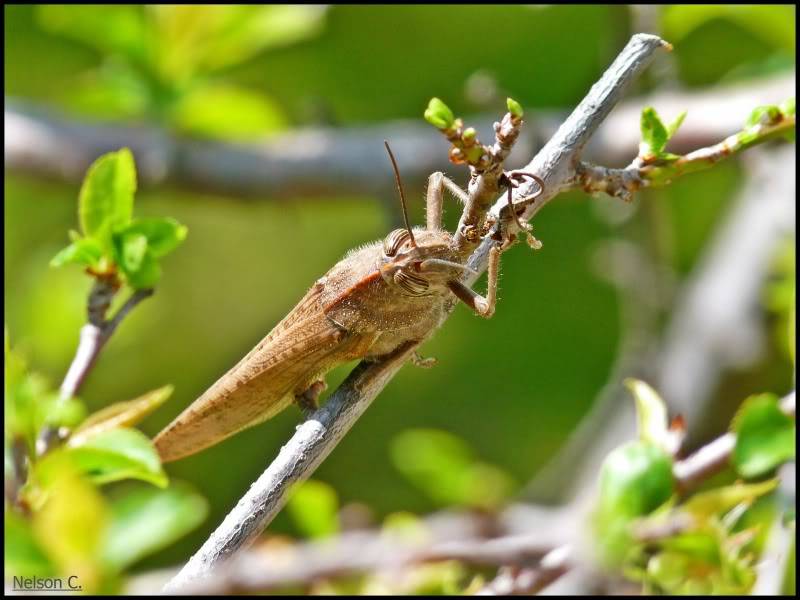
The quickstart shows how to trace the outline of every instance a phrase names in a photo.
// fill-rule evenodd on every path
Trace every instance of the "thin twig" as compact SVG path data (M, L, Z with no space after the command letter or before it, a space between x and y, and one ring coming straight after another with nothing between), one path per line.
M647 162L638 157L627 167L621 169L609 168L584 162L579 163L576 170L576 185L588 193L603 192L627 201L632 200L633 194L641 188L660 186L670 183L676 178L691 173L711 168L717 163L754 146L773 140L794 130L795 126L795 116L785 116L775 122L750 127L711 146L700 148L674 159Z
M153 289L135 290L110 320L105 317L120 285L116 276L97 278L87 299L87 323L81 328L78 347L59 390L59 397L62 402L74 397L91 370L104 345L125 317L143 300L155 293ZM41 457L65 438L68 432L63 429L57 429L46 425L37 436L36 445L36 454Z
M684 459L675 463L673 470L678 488L681 492L685 493L718 472L722 470L728 465L736 443L736 435L732 432L728 432L702 447ZM795 392L793 391L782 399L780 403L781 410L786 414L795 417Z
M277 459L254 484L221 525L164 590L174 593L191 581L204 578L215 565L260 534L284 504L290 485L308 477L401 366L415 348L409 346L396 358L378 364L359 366L333 395L326 405L305 422L282 450ZM524 170L541 176L546 181L546 189L526 211L525 218L529 218L560 191L568 187L574 176L574 166L581 151L603 120L620 100L626 88L646 67L656 51L668 45L656 36L639 34L633 37L611 66L552 138ZM486 237L470 259L470 266L482 272L486 269L489 249L496 243ZM531 196L538 184L523 184L516 190L518 199ZM503 194L492 209L493 215L499 221L500 211L508 202Z

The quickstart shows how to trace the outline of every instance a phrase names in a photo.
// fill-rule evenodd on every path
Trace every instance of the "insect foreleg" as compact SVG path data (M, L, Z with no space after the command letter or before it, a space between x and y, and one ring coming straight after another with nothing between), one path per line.
M495 313L497 287L499 272L499 264L501 252L499 246L494 246L490 249L488 264L488 276L487 293L485 298L472 289L459 281L450 281L448 284L449 289L463 302L468 306L478 315L485 318L489 318Z
M448 178L441 172L436 172L429 176L426 197L426 226L429 231L435 231L440 229L442 225L442 208L445 188L451 192L462 204L466 204L469 195L454 182Z

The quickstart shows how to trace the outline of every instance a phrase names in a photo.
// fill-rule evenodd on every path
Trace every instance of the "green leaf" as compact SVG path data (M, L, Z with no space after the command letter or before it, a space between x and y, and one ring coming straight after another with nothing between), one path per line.
M174 389L170 384L152 391L132 400L115 403L92 414L75 430L70 438L70 444L79 446L88 438L102 432L116 428L133 426L160 407L170 396Z
M171 113L173 123L181 132L198 137L243 141L253 141L284 130L289 126L289 119L280 104L262 92L228 84L215 83L196 87L184 96Z
M187 236L188 228L172 218L137 218L126 228L121 233L122 235L141 234L147 238L147 248L154 257L159 258L174 250Z
M746 127L752 127L758 125L763 125L775 123L782 117L780 109L774 105L763 105L765 106L760 106L753 110L746 121Z
M523 109L519 102L509 97L507 99L507 106L508 110L515 118L520 119L523 117L524 113Z
M782 113L786 116L795 116L796 112L796 98L792 97L783 102L779 107Z
M642 110L640 125L642 140L640 144L639 155L643 157L655 156L659 156L663 151L669 138L667 130L655 109L650 106Z
M633 517L646 515L660 506L670 498L674 490L674 477L672 471L672 458L664 451L654 444L642 441L633 441L617 448L608 455L601 470L600 493L600 502L601 512Z
M431 429L411 429L397 435L392 442L391 453L394 466L415 485L432 499L443 506L456 505L488 508L499 504L509 496L514 487L514 482L506 473L496 467L477 461L470 449L463 440L447 432Z
M448 129L453 126L455 118L451 109L442 101L435 97L430 100L427 108L424 113L424 118L431 124L440 129Z
M134 489L128 489L111 501L111 521L103 552L104 561L117 572L123 570L142 558L166 547L196 528L208 515L208 502L187 484L174 483L166 489L138 486Z
M4 552L4 560L6 577L18 576L23 577L45 577L55 575L55 571L50 561L35 538L28 522L11 509L6 508L5 513Z
M771 471L781 464L795 457L796 426L794 420L780 410L777 397L773 394L761 394L748 398L737 413L732 425L737 435L732 462L738 473L745 478L757 477Z
M327 484L317 480L309 480L295 487L287 504L288 513L305 536L312 538L318 538L335 534L339 529L338 511L339 503L335 490Z
M668 442L669 432L666 406L656 391L645 382L634 378L628 378L624 382L633 395L636 403L637 421L638 425L637 429L640 440L651 443L669 452Z
M739 504L752 502L759 497L773 491L777 485L777 479L753 484L747 484L739 483L698 493L694 495L682 505L682 509L700 519L706 519L711 516L725 513Z
M81 238L74 241L55 255L50 262L50 267L58 267L68 264L77 264L92 267L97 267L102 257L103 250L99 242L92 238Z
M118 428L100 432L92 436L78 438L78 443L70 441L67 448L70 455L80 470L88 475L95 483L102 484L125 479L139 479L164 488L167 484L167 477L162 468L159 457L150 440L139 431L128 428Z
M33 513L33 532L38 543L62 574L76 575L84 591L91 593L99 584L102 569L99 563L99 549L106 533L107 519L107 507L97 489L77 474L77 469L66 452L53 452L37 465L38 472L46 470L47 488L46 500L40 509Z
M132 217L134 194L136 187L136 174L133 156L129 149L125 148L106 154L97 159L89 169L82 185L79 197L79 216L83 233L88 237L92 237L108 248L112 231L127 225Z
M144 289L154 287L161 277L161 268L157 259L153 257L152 252L146 252L140 265L138 271L123 271L126 279L131 286L135 289Z
M120 240L121 249L119 265L125 273L134 273L140 269L145 257L147 250L147 239L144 235L135 233L126 233Z
M677 131L685 119L688 111L684 110L673 120L667 128L667 140L671 139Z

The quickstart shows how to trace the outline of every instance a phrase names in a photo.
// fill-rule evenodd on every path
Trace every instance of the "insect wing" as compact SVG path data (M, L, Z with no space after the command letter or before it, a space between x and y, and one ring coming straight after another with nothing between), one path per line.
M318 376L344 360L339 357L347 355L350 347L358 342L324 315L319 305L319 286L315 286L289 315L249 353L181 414L157 436L154 442L163 461L170 461L191 454L216 443L241 430L270 418L285 408L293 401L295 393L299 393Z

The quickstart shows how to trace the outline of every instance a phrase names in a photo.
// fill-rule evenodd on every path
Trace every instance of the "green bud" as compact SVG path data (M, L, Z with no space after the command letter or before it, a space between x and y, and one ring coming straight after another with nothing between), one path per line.
M466 145L470 145L475 142L476 136L476 130L471 127L464 130L462 136L462 140Z
M454 119L454 115L451 109L439 99L434 97L430 100L427 108L424 113L424 118L434 126L440 129L448 129L453 125Z
M507 106L508 110L514 118L519 119L523 117L524 112L520 103L513 99L509 97L507 100Z

